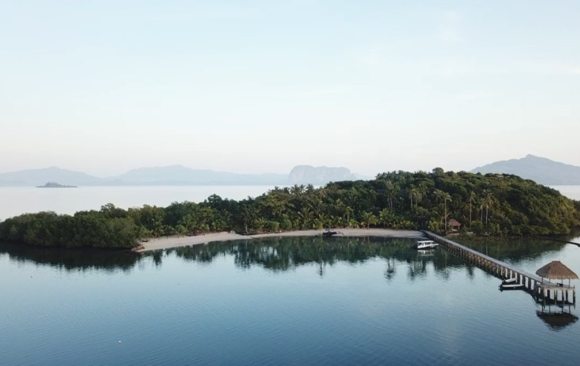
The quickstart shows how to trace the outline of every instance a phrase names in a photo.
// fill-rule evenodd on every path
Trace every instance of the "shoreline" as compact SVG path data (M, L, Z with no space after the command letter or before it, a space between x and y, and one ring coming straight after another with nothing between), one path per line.
M294 231L253 235L243 235L227 232L205 234L197 236L171 237L164 237L156 239L151 239L147 242L138 242L144 247L134 252L141 253L156 250L161 250L195 245L208 244L212 242L242 240L247 240L276 237L314 237L321 236L322 230L303 230L301 231ZM420 239L424 238L423 232L412 230L377 229L379 228L363 229L346 228L336 230L344 235L339 235L336 237L371 237L394 238Z

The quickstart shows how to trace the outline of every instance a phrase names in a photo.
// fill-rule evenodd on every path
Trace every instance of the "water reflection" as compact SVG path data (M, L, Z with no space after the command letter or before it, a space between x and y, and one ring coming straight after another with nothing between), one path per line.
M443 272L452 267L460 267L465 264L459 259L451 256L442 250L429 252L419 252L413 249L415 241L408 239L358 238L334 238L330 240L319 238L271 238L257 241L229 242L223 242L200 246L185 247L147 253L144 255L153 257L156 264L161 265L163 255L168 255L172 254L187 261L202 263L210 263L217 258L227 256L232 256L236 267L247 269L257 266L275 272L292 270L303 265L316 265L318 276L324 276L327 266L332 266L340 262L344 262L354 265L362 263L375 258L384 259L386 263L384 275L385 279L393 279L396 274L397 263L403 263L407 265L409 278L414 279L425 275L427 270L427 264L431 262L436 271Z
M411 281L424 277L431 266L438 277L447 280L454 269L465 269L469 279L474 277L475 266L462 260L441 249L430 251L418 251L412 248L416 241L409 239L367 238L335 238L331 240L320 238L298 238L272 238L248 241L217 242L209 244L155 251L138 254L127 252L78 249L42 248L0 243L0 255L7 255L10 261L56 267L68 271L100 270L107 271L130 271L141 261L149 261L158 267L162 267L164 258L173 255L186 261L210 264L217 258L232 257L235 265L240 268L247 269L257 266L273 272L289 271L301 266L315 264L318 276L324 276L327 267L342 262L354 265L363 263L372 259L383 259L385 263L384 278L392 281L398 274L397 269L400 264L406 267L406 275ZM487 252L493 257L515 263L527 260L540 258L548 253L560 251L564 244L546 240L512 239L508 242L474 238L462 242L480 251Z
M141 259L140 255L135 253L115 251L86 249L43 248L11 244L7 243L0 243L0 255L7 255L10 261L23 264L35 264L38 266L48 266L69 271L77 271L98 270L106 272L125 271L131 271Z
M388 284L390 288L408 288L409 283L416 282L431 283L429 277L446 282L444 294L454 301L473 301L459 299L453 288L456 283L461 283L461 277L472 280L495 276L487 272L483 277L474 265L454 256L441 248L433 251L418 251L414 249L415 240L374 238L334 238L330 240L319 238L271 238L262 240L219 242L203 245L137 254L125 252L94 250L80 250L32 247L6 244L0 244L0 259L6 258L13 263L52 267L69 272L88 271L98 271L108 273L119 271L130 272L143 266L158 267L176 265L175 257L179 259L189 267L193 264L205 266L226 258L239 269L248 270L259 268L274 273L293 271L301 267L310 267L311 275L330 279L331 268L341 263L356 266L371 261L377 261L380 267L374 276ZM494 257L517 264L530 264L532 260L534 268L538 268L535 262L543 262L546 256L562 251L566 244L545 240L513 239L498 241L489 238L483 239L471 238L467 244ZM512 294L502 294L501 302L505 299L518 308L524 316L519 321L525 318L534 322L542 322L550 330L556 332L569 329L579 321L573 306L538 302L531 309L523 298L517 298ZM466 291L472 297L489 289L487 281L472 292ZM452 275L459 281L450 282ZM417 295L416 300L420 301L422 295ZM446 302L443 308L451 305Z
M551 331L558 331L562 330L571 325L577 322L579 318L571 312L571 306L568 306L567 309L564 309L553 311L547 309L537 310L536 313L537 317L541 319Z
M567 244L546 239L514 238L473 237L461 237L454 240L471 248L489 256L500 260L516 264L526 261L531 261L536 260L548 254L559 252Z

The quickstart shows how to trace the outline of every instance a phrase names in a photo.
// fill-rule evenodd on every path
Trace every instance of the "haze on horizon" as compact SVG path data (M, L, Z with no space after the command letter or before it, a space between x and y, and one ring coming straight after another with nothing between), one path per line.
M417 1L412 3L396 1L198 1L170 0L157 4L135 0L87 2L57 0L49 2L35 1L0 2L0 172L56 166L102 176L116 175L136 167L181 164L192 168L245 173L286 173L297 164L344 166L357 173L370 175L389 170L429 170L439 165L449 170L469 170L488 163L532 154L580 166L580 154L576 153L580 122L580 1Z

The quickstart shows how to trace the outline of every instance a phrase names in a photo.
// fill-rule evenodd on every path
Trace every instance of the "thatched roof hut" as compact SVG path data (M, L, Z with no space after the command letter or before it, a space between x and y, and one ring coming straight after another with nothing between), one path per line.
M461 223L457 221L458 220L452 218L452 219L449 220L448 225L449 229L451 229L451 231L459 231L461 228Z
M571 280L572 279L579 279L578 275L571 270L569 268L559 261L553 261L548 264L542 267L536 271L537 275L543 278L552 279L558 279L562 280L567 279Z
M458 220L451 218L453 219L450 219L448 224L451 226L460 227L461 227L461 223L457 221Z

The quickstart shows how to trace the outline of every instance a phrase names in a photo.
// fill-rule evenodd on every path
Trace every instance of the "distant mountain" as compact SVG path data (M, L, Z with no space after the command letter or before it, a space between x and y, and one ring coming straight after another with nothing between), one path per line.
M101 184L101 179L84 173L53 167L44 169L28 170L0 174L0 186L37 186L45 184L47 182L58 182L58 184L80 186L97 185Z
M553 161L550 159L529 155L524 158L497 162L474 169L473 172L485 174L490 173L501 173L517 175L523 178L532 180L538 183L546 185L580 185L580 167Z
M179 165L160 167L150 167L134 169L116 177L100 178L83 173L54 167L44 169L28 170L0 174L0 186L39 186L49 182L55 182L61 185L80 186L123 186L204 185L265 185L278 186L298 184L307 184L322 185L332 181L364 179L373 179L353 174L347 168L335 168L304 166L298 166L293 169L290 174L242 174L192 169Z
M197 170L178 165L173 166L159 167L150 167L131 170L124 174L110 179L124 185L284 185L287 179L287 175L281 174L241 174L222 172L217 172L209 170Z
M306 165L301 165L293 168L288 177L288 185L301 184L323 185L331 182L351 180L356 180L357 176L349 171L347 168L319 167L314 167Z

